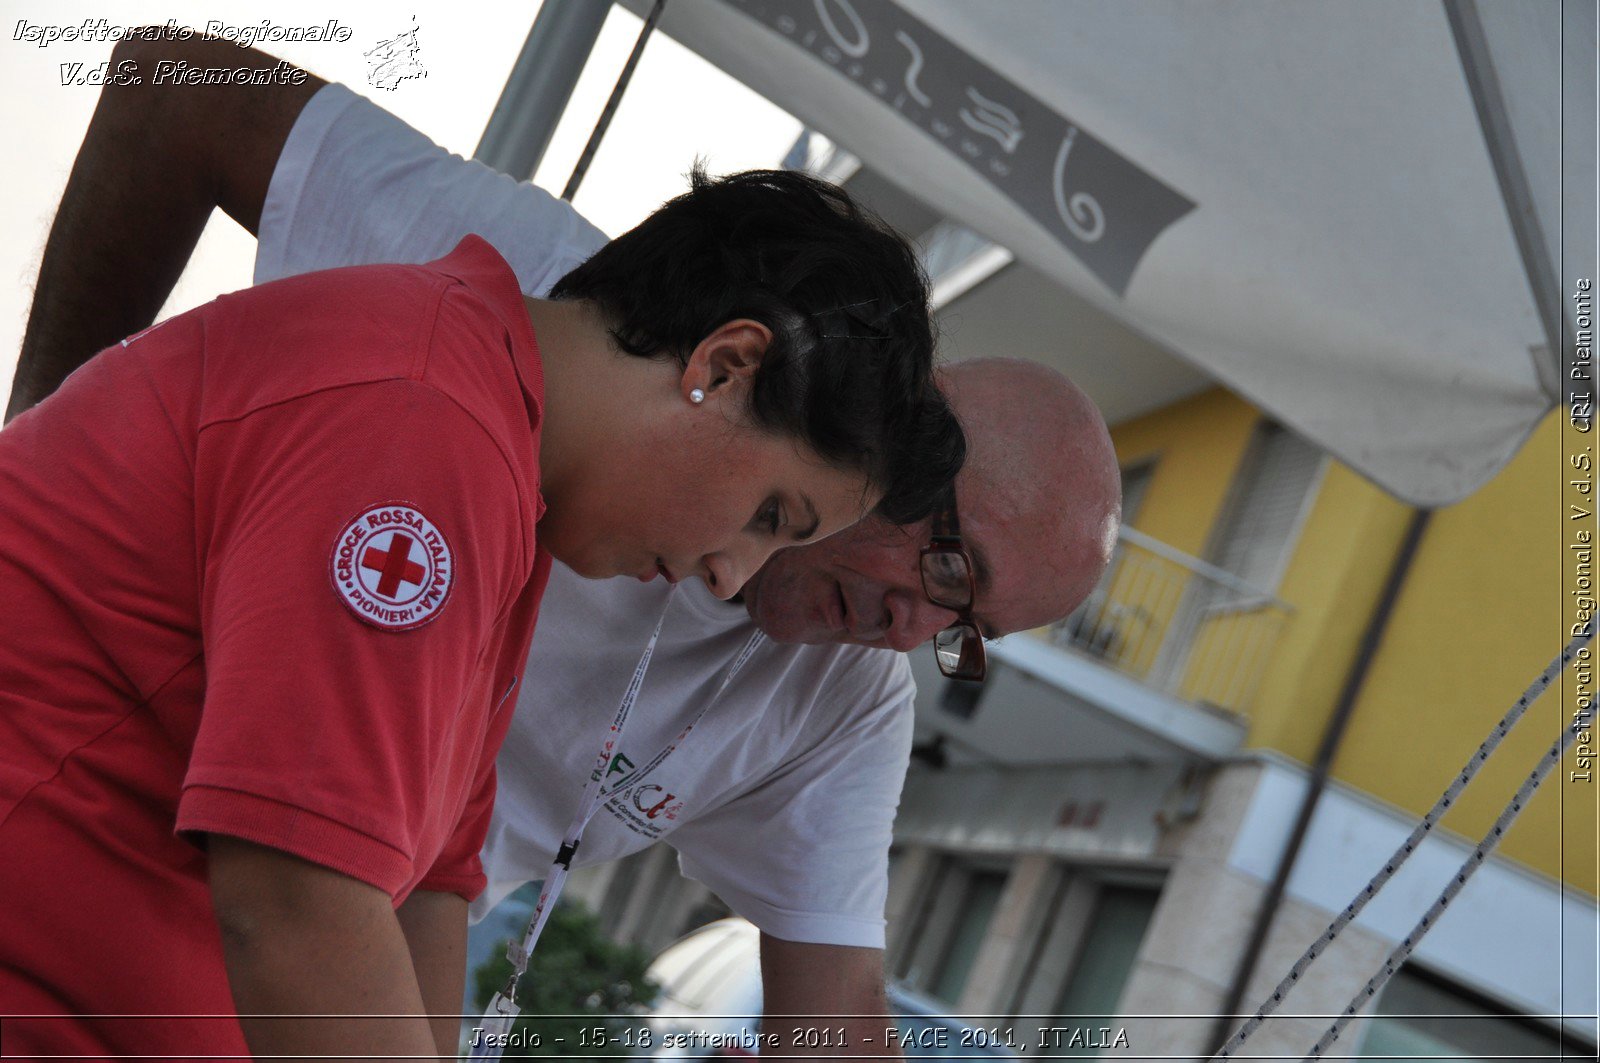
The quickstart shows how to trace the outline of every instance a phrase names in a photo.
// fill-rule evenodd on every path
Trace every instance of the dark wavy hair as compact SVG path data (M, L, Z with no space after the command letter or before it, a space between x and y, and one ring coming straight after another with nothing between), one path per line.
M551 298L591 300L598 305L620 350L641 357L674 357L683 363L698 343L727 321L746 317L766 325L773 337L754 377L749 408L755 424L799 438L831 465L860 471L884 493L877 514L902 525L924 519L941 503L965 457L965 436L933 379L933 337L927 279L907 240L837 187L800 172L756 170L710 179L696 166L689 191L666 203L638 226L610 242L553 286Z

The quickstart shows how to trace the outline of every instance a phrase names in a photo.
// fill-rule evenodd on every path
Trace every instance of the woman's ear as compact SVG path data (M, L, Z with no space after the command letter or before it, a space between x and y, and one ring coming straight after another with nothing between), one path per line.
M698 404L722 388L732 385L740 387L748 386L772 341L772 333L766 326L752 319L736 319L721 325L697 345L684 367L680 388L685 399Z

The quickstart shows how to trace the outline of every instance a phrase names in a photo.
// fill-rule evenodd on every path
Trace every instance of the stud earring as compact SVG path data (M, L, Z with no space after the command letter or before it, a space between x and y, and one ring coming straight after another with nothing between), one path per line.
M689 396L691 402L695 404L699 404L703 402L705 398L705 392L701 389L695 388L690 391Z

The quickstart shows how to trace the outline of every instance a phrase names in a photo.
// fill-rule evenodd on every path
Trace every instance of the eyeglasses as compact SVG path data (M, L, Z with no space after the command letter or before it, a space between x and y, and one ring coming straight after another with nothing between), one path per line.
M982 636L971 614L975 599L974 562L960 535L953 491L949 501L934 517L931 544L920 551L920 569L924 594L935 606L957 612L957 620L934 637L936 663L943 675L955 679L981 681L986 675L986 657Z

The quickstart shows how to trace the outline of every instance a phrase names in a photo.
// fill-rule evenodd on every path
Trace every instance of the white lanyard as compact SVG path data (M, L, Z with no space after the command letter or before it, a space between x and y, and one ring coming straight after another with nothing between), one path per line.
M516 989L550 913L562 889L586 825L612 795L637 782L663 762L678 747L720 697L765 638L758 629L748 639L712 697L659 753L610 787L604 787L603 782L646 673L676 588L672 590L608 729L574 817L569 826L547 876L531 920L521 941L507 943L507 957L514 967L508 982L487 1005L482 1022L483 1033L469 1059L500 1059L506 1038L521 1009L514 1001Z

